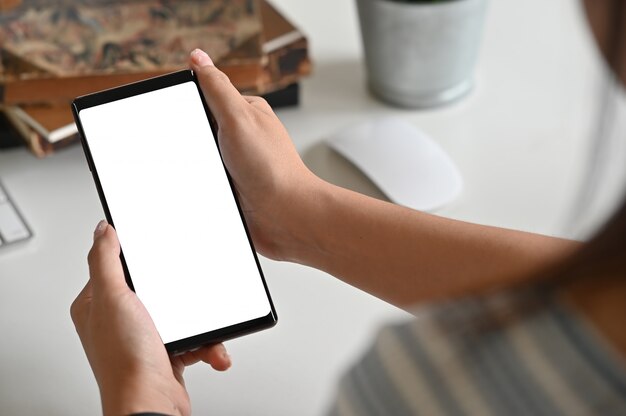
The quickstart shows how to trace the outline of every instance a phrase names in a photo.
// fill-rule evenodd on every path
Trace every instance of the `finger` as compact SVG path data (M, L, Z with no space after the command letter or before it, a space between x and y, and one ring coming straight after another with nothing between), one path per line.
M208 347L204 347L196 351L202 361L209 364L216 370L220 371L224 371L230 368L232 364L232 360L225 347L222 343Z
M190 67L196 74L205 98L209 107L213 113L218 125L221 126L231 117L239 113L240 109L245 103L241 95L223 72L216 68L209 56L203 51L199 49L195 49L190 55Z
M94 232L94 242L88 256L90 279L93 282L94 290L130 290L126 283L120 257L120 248L115 229L102 220Z
M180 356L181 360L184 364L186 366L192 365L200 361L206 362L218 371L224 371L231 367L232 361L223 344L219 343L214 345L203 347L197 350L191 351Z

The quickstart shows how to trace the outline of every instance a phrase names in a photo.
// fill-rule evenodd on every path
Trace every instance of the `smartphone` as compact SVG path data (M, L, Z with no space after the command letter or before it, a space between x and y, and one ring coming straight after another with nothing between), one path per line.
M274 326L277 316L230 177L222 161L217 140L217 129L193 71L185 70L76 98L71 105L86 157L108 222L116 229L121 247L121 260L128 284L136 293L152 317L168 352L176 354Z

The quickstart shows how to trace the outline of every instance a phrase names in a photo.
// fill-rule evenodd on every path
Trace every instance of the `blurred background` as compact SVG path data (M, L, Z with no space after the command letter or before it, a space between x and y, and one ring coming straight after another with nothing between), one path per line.
M289 23L278 31L279 23L264 25L258 19L228 34L243 55L246 43L264 28L266 38L280 41L256 43L257 59L271 61L271 53L292 45L298 52L296 64L279 69L262 66L253 78L236 78L243 91L268 95L306 164L323 179L384 199L386 194L325 143L339 131L355 123L387 115L402 118L427 134L452 158L463 178L463 191L457 199L434 212L445 217L566 237L585 238L613 206L624 177L616 173L624 162L607 156L604 160L607 170L597 183L596 203L577 211L580 186L586 174L602 95L605 69L589 33L581 5L575 0L499 0L486 3L474 61L470 66L473 87L455 100L435 106L398 106L371 93L356 1L271 0L271 5ZM19 144L0 151L0 180L34 236L0 248L0 330L4 341L0 346L0 415L73 415L99 413L99 399L96 385L69 317L69 305L87 280L86 256L95 224L104 216L83 153L75 138L55 147L28 123L27 141L10 120L1 134L6 145ZM186 376L195 414L322 415L333 396L337 379L356 358L382 323L408 319L404 312L311 268L261 259L280 319L276 328L226 343L235 363L232 369L221 375L200 364L187 370ZM38 88L12 103L8 101L14 67L9 68L4 60L3 108L25 106L22 101L46 91ZM44 69L61 78L75 76L72 65L52 68L40 65L17 68L42 79ZM64 106L62 95L72 92L69 86L49 93L50 105ZM229 49L219 49L226 62L244 62L244 57ZM22 44L4 34L5 57ZM3 29L17 16L3 7ZM144 63L142 75L164 69ZM623 106L621 90L614 97Z

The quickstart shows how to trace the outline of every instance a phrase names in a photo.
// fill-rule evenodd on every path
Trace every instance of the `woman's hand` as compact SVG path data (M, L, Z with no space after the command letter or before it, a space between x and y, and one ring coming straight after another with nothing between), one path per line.
M259 97L242 96L230 82L227 76L215 67L207 54L197 48L191 53L190 66L196 73L205 98L218 124L218 139L223 159L233 179L256 249L262 254L270 258L285 260L298 260L293 253L296 248L305 244L298 240L310 234L303 231L302 217L294 214L303 210L310 199L314 200L319 193L316 188L325 184L309 171L300 158L287 132L266 101Z
M284 128L267 103L258 97L242 97L222 72L218 70L204 52L196 49L191 55L190 64L197 76L206 100L218 124L218 140L224 161L234 181L257 250L268 257L298 262L324 271L395 305L408 308L417 302L491 291L510 286L526 283L530 276L573 252L578 246L571 242L533 234L461 222L434 216L371 198L327 183L312 174L302 162Z
M183 378L184 367L200 361L206 362L219 371L230 368L230 359L223 345L219 344L170 358L150 316L137 296L127 286L119 256L120 248L115 230L102 220L94 231L94 242L88 258L89 263L90 279L71 307L72 318L99 386L104 415L117 415L151 411L175 415L189 415L191 410Z

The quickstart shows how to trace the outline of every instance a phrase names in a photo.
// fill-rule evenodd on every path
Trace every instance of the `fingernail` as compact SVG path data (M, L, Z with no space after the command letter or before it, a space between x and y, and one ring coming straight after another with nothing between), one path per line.
M101 220L97 225L94 231L94 239L102 235L107 225L107 221L105 220Z
M191 59L193 63L199 66L214 66L213 62L206 52L202 50L197 48L191 52Z

